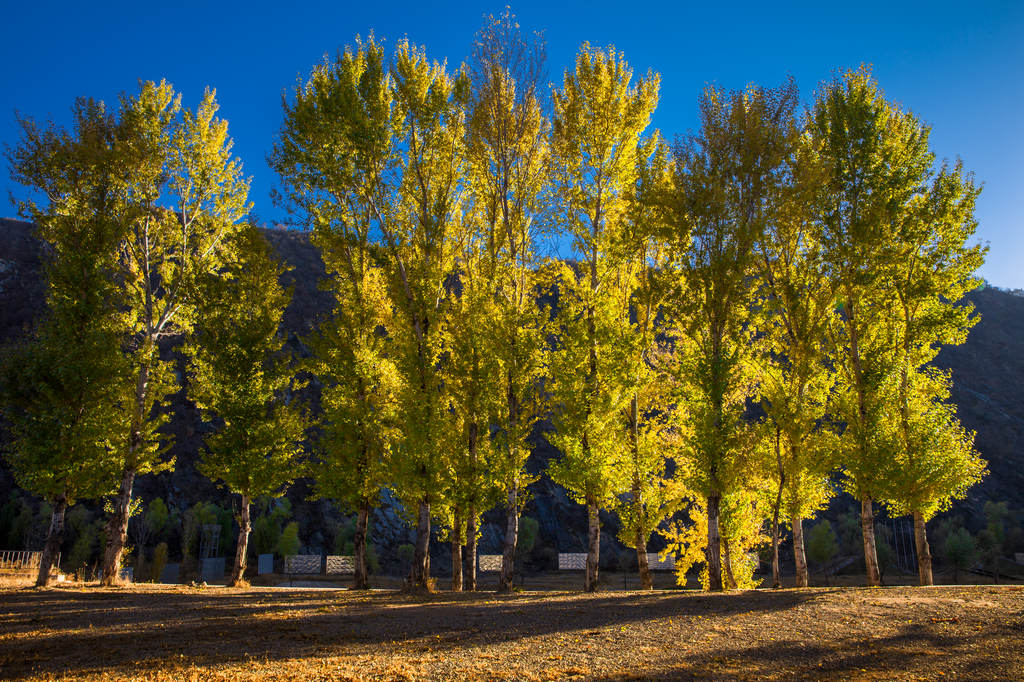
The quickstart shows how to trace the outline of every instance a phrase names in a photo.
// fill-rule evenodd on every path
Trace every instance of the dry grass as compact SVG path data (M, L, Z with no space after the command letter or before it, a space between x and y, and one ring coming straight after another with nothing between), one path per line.
M456 679L460 680L651 679L1019 679L1024 677L1024 587L986 586L926 588L841 588L704 594L686 591L579 593L530 592L499 598L491 594L414 596L393 593L257 588L250 589L165 587L22 589L0 590L0 679Z

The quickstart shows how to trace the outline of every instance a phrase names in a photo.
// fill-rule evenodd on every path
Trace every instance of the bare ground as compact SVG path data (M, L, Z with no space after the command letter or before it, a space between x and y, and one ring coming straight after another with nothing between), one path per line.
M611 592L588 595L566 592L528 592L499 598L487 593L416 596L395 593L273 588L232 589L140 586L118 589L74 586L43 590L0 588L0 678L7 679L524 679L1024 679L1024 586L982 586L820 588L705 594L691 591Z

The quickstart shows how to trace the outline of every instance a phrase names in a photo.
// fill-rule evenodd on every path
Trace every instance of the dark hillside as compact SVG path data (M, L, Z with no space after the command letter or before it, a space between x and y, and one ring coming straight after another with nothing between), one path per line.
M958 408L961 420L968 429L976 430L976 447L988 461L990 473L981 485L972 490L968 505L976 515L985 500L1010 501L1010 507L1018 510L1024 507L1024 297L989 288L972 292L969 297L981 317L963 346L944 348L937 358L937 364L952 371L953 386L952 397Z

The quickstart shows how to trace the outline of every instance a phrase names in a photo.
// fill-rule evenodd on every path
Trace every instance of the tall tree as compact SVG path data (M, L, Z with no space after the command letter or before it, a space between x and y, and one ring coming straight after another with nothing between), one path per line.
M810 115L809 132L823 166L822 184L827 202L821 215L823 225L821 257L836 288L841 314L835 318L830 331L838 373L833 415L845 425L841 453L847 488L861 503L861 526L868 585L881 584L875 545L873 501L887 496L887 473L894 465L892 447L894 409L891 377L899 375L900 351L893 342L891 320L896 313L892 292L894 264L902 257L900 227L913 217L933 159L928 149L926 131L914 116L887 102L866 68L844 73L820 89Z
M395 326L386 270L381 263L379 235L394 213L398 121L384 51L372 37L315 68L307 82L295 90L293 102L284 101L285 123L269 161L285 182L285 202L306 227L312 229L312 240L321 252L329 278L324 284L335 298L333 314L309 341L312 348L311 371L321 380L322 429L317 448L321 460L315 475L317 492L356 512L354 547L356 589L368 588L365 543L368 519L388 479L390 458L398 438L396 401L401 381L388 350L388 335Z
M797 587L808 586L808 573L803 537L803 520L825 506L833 491L827 477L834 465L834 435L822 426L834 380L827 341L828 328L834 314L835 291L833 282L821 261L822 225L820 218L823 195L820 162L808 136L800 135L795 126L791 131L792 152L787 160L787 176L774 205L773 213L757 246L756 269L761 285L762 338L755 361L762 404L769 424L766 435L766 465L776 489L772 523L772 564L774 588L780 586L778 547L780 536L780 511L784 511L792 528Z
M496 459L495 440L489 435L502 405L504 383L497 330L498 309L493 289L493 270L476 222L466 213L460 223L457 281L450 285L450 299L444 322L443 346L445 391L454 432L447 453L450 541L452 553L452 591L476 589L476 538L479 515L493 504L501 468L489 466ZM465 558L462 551L463 544L467 549Z
M428 590L431 505L442 502L443 479L447 465L442 441L448 424L439 365L448 278L453 274L458 247L453 232L464 194L466 104L469 80L461 73L452 78L443 64L429 61L423 50L403 41L398 45L391 70L395 106L399 124L396 146L400 151L400 178L391 215L381 222L383 260L396 320L389 332L390 347L401 382L398 404L402 434L394 475L396 490L409 511L416 507L417 534L411 580L414 589Z
M271 256L269 244L256 228L251 226L234 235L233 260L217 273L208 273L196 284L202 295L188 349L192 364L189 379L189 395L214 425L214 431L204 437L206 448L198 467L203 474L241 496L236 554L231 575L231 586L245 585L251 500L265 496L279 496L301 471L300 461L305 424L298 402L290 395L294 380L281 329L281 319L292 295L278 283L284 270Z
M47 311L31 338L5 351L0 379L0 403L12 436L4 455L20 487L47 500L52 516L35 584L46 586L62 542L65 512L77 499L94 498L109 493L117 473L116 444L118 431L125 426L123 382L129 370L120 349L122 320L113 276L119 231L115 219L119 196L107 170L112 152L114 123L102 103L80 98L73 108L74 125L70 131L51 125L40 127L30 119L21 119L22 138L18 146L7 150L13 179L45 196L45 204L29 200L19 203L20 214L33 221L46 248Z
M195 302L192 298L197 278L220 268L228 251L226 238L233 234L247 211L248 180L242 178L240 162L232 156L226 121L216 118L217 107L214 91L207 89L194 113L180 108L180 99L168 83L143 83L136 98L123 97L114 143L115 157L107 169L117 180L122 201L118 218L122 230L117 278L122 285L122 304L129 313L127 351L134 374L129 427L120 447L121 481L107 528L107 543L103 563L103 583L117 583L126 539L135 478L141 474L158 472L174 464L162 461L157 428L165 420L159 408L176 386L169 362L160 359L160 342L191 329Z
M719 516L722 498L741 489L750 435L741 418L748 398L755 392L748 369L754 317L753 297L756 290L755 247L771 217L772 205L784 179L783 162L788 152L796 92L792 82L776 90L759 88L727 94L709 86L700 100L701 126L698 135L675 146L674 190L666 201L668 227L666 235L675 252L680 280L672 302L677 372L685 418L693 435L689 455L693 460L688 487L706 498L708 583L713 591L723 589Z
M629 453L621 461L629 483L628 493L620 496L617 511L622 523L621 541L635 548L642 588L652 589L647 553L647 543L652 533L665 516L667 452L664 442L667 428L666 385L661 375L664 369L664 349L659 346L658 335L665 298L671 290L671 279L668 275L668 250L658 237L663 217L660 200L670 181L668 148L656 131L640 144L633 187L630 192L626 224L616 248L622 256L622 276L616 291L620 299L618 306L627 318L622 321L620 343L627 351L624 386L628 395L628 403L619 411L629 444Z
M970 486L979 481L984 472L984 463L972 446L973 437L960 427L951 407L946 405L948 380L926 365L933 359L941 344L963 344L969 329L978 321L971 305L962 303L963 296L979 283L973 275L984 259L985 247L966 245L976 228L974 209L979 190L958 162L951 167L944 164L925 191L912 198L909 218L901 221L892 264L890 290L895 299L894 336L899 366L899 443L892 498L896 507L913 515L920 585L932 585L931 556L925 524L936 512L948 508L951 499L962 498ZM923 127L922 134L927 139L928 129Z
M624 228L628 194L634 182L638 142L657 103L659 78L651 72L632 86L632 70L614 48L596 49L585 43L578 52L574 72L566 71L562 87L553 93L553 118L551 139L553 184L562 205L555 219L580 259L575 268L563 263L556 268L555 280L559 295L557 316L560 338L551 360L551 388L556 404L556 432L548 438L563 454L549 469L550 476L587 507L589 533L585 591L597 590L600 532L598 510L622 491L620 432L614 416L626 401L621 368L627 364L617 336L629 322L629 311L614 291L621 286L624 273L621 253L617 249Z
M467 132L467 158L471 181L469 186L475 230L483 246L481 274L491 282L493 328L491 348L503 374L503 404L497 405L496 449L489 464L504 493L506 512L503 558L498 591L511 591L522 493L530 480L524 468L530 451L527 441L544 409L538 390L543 367L542 350L546 333L537 299L539 266L537 248L548 148L546 138L548 124L540 105L545 49L540 36L525 37L508 8L498 17L491 16L477 35L469 68L471 94ZM469 541L475 545L475 524L480 504L470 499L466 512L473 529ZM470 562L475 568L475 551L470 551ZM478 447L474 435L469 449Z

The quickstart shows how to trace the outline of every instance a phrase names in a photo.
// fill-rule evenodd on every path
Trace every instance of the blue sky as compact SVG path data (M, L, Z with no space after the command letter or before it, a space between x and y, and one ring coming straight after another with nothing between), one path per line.
M838 70L869 63L885 92L932 126L932 147L941 159L959 157L985 186L978 206L979 238L992 246L981 274L998 287L1024 287L1024 217L1021 210L1024 167L1024 2L783 2L691 3L521 2L511 5L525 30L543 30L548 46L548 72L556 83L583 41L618 47L638 74L652 68L662 75L661 100L653 123L669 137L691 130L697 123L696 97L707 81L732 90L753 82L774 87L793 74L807 102L818 84ZM5 8L0 40L0 143L15 144L19 135L13 112L67 124L72 99L83 94L113 103L121 91L135 92L138 80L167 78L193 107L207 84L214 87L240 156L253 179L251 197L257 214L267 222L284 216L268 197L276 179L264 162L281 123L281 95L325 55L371 31L391 43L404 34L453 66L465 58L484 14L500 12L505 3L309 2L297 7L255 0L251 2L103 3L17 3ZM11 183L5 170L0 176L0 216L14 216L7 193L23 191Z

